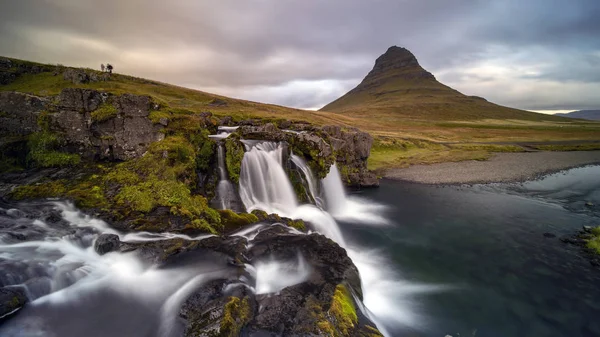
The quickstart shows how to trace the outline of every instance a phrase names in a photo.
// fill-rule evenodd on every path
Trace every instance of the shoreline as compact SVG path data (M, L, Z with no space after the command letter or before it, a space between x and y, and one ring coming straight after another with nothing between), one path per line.
M382 178L387 179L432 185L488 184L493 183L514 183L537 179L546 175L578 167L600 164L600 151L575 151L563 152L542 151L538 152L504 153L498 153L488 160L480 161L447 162L428 165L416 165L406 168L388 169L383 172Z

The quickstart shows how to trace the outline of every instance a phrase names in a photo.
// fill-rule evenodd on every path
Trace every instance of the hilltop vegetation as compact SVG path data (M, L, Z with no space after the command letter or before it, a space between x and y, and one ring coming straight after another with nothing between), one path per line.
M7 85L0 85L0 91L18 91L43 96L55 96L64 88L88 88L119 95L126 93L149 96L164 108L150 116L156 123L160 118L187 115L174 121L184 127L192 116L209 110L216 117L231 116L235 121L257 119L279 123L289 121L305 121L319 126L333 124L345 127L356 127L370 133L376 140L369 165L373 169L384 169L390 167L401 167L418 163L429 163L489 158L495 152L524 150L520 143L540 142L538 149L547 150L543 143L550 141L569 141L568 150L591 150L600 148L600 123L556 117L498 106L478 97L467 96L438 82L433 75L421 68L413 55L406 51L393 49L391 57L380 58L374 69L357 88L318 111L309 111L230 98L159 82L115 73L101 80L75 84L59 75L55 75L57 66L40 64L11 59L14 68L35 66L42 70L36 73L24 72ZM109 108L97 113L97 118L106 118L112 112ZM99 77L103 73L85 68L86 73ZM488 147L481 147L481 143L487 143ZM401 68L395 64L405 64ZM498 142L511 144L493 144Z

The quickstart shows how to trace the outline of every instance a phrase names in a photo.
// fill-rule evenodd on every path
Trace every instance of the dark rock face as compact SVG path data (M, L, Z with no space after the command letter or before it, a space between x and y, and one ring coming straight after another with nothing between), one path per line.
M97 253L101 255L114 251L117 251L119 248L121 243L118 235L112 234L103 234L98 237L94 243L94 248Z
M63 73L63 78L66 80L71 82L75 84L83 84L91 82L105 81L109 75L107 74L102 74L100 75L93 71L87 72L85 70L74 68L67 68Z
M382 55L377 59L374 67L365 79L366 81L370 77L374 77L395 70L418 70L404 75L402 76L407 79L422 78L427 78L435 80L435 77L430 73L421 68L415 56L408 49L396 46L392 46Z
M28 302L24 289L19 287L4 287L0 289L0 322L3 318L7 317L21 308Z
M126 94L121 96L115 96L89 89L67 88L62 91L53 105L46 99L22 93L10 92L0 92L0 132L2 136L7 135L25 136L42 130L38 124L38 118L43 111L48 111L49 131L60 135L68 149L85 157L114 160L126 160L143 155L151 143L163 139L164 135L160 131L165 124L154 125L148 117L152 107L150 97ZM114 114L105 119L95 121L92 116L94 112L107 107L114 110Z
M0 92L0 133L2 136L7 135L14 135L23 136L40 130L37 121L40 112L44 110L47 104L46 100L42 98L27 94L14 92Z
M274 335L295 336L315 336L324 334L319 327L319 323L330 322L335 329L336 323L325 313L329 310L337 285L343 285L359 298L363 298L358 271L344 249L331 240L319 234L302 235L290 233L286 227L279 224L264 227L255 237L249 246L246 238L234 236L228 237L213 237L198 241L190 241L179 239L140 243L122 243L120 251L134 251L151 263L167 264L171 261L181 261L189 257L197 258L195 253L210 252L215 256L209 259L216 261L226 256L230 270L221 277L202 284L185 300L180 311L186 329L185 336L241 335L248 336L270 336ZM257 295L245 286L256 287L254 276L245 269L246 264L256 265L262 261L296 261L300 255L309 267L308 275L305 281L268 294ZM355 304L359 319L349 336L358 335L358 331L366 325L376 326L360 314ZM226 320L235 320L238 331L233 334L221 330L227 326ZM232 307L238 308L236 312L231 312Z
M309 125L301 124L297 125L291 124L287 126L298 133L286 132L271 123L253 126L249 125L239 128L242 138L286 142L296 149L295 154L304 154L308 161L318 161L328 168L334 162L338 163L340 171L346 180L346 184L353 187L371 187L378 186L379 182L375 175L367 170L367 161L373 141L372 137L367 133L354 128L344 130L339 126L326 126L319 128Z

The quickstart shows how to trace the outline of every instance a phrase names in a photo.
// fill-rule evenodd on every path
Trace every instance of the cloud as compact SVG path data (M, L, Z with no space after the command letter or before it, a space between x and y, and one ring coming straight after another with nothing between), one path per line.
M358 83L371 68L376 58L391 45L406 46L419 58L420 63L442 81L468 94L482 96L498 103L526 109L543 109L559 106L569 109L600 106L600 99L588 93L599 89L600 75L600 19L600 3L594 0L554 1L532 0L528 1L442 0L433 1L357 0L300 1L234 0L209 1L107 0L101 2L90 0L20 0L3 2L0 12L0 54L45 62L94 67L107 62L114 64L117 71L243 98L304 108L312 108L324 105Z

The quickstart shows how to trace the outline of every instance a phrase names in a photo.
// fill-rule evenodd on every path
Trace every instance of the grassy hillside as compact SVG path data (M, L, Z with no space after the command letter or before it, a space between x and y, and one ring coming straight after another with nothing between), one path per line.
M467 96L437 81L434 76L420 66L415 56L407 49L393 46L376 60L374 67L359 85L341 97L322 108L321 110L364 117L368 116L375 117L385 116L406 119L423 119L431 121L489 119L513 119L537 121L562 121L562 118L500 106L489 102L482 97Z
M209 111L218 116L231 116L237 120L256 118L275 121L280 120L306 121L317 125L336 124L348 127L357 127L370 133L377 139L369 166L374 169L403 166L412 164L487 158L494 152L509 151L504 145L489 144L483 148L480 143L509 142L545 142L550 141L589 142L595 140L600 141L600 123L554 117L497 106L480 98L466 96L438 82L419 66L393 72L377 73L356 90L328 105L325 110L331 109L336 111L309 111L230 98L150 80L118 74L114 74L106 81L75 84L64 79L61 73L65 68L12 59L13 67L8 72L35 65L41 72L37 73L22 73L9 85L0 85L0 91L20 91L42 96L54 96L67 87L89 88L118 94L127 93L150 96L157 102L173 110L193 114ZM579 148L584 149L600 148L598 144L593 143ZM87 73L102 73L87 69Z

